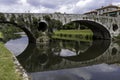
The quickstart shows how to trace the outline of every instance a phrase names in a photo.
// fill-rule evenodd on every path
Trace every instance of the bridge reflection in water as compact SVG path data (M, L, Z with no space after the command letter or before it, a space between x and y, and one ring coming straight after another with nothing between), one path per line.
M83 66L89 66L95 64L99 64L103 62L104 62L104 57L101 57L106 54L111 54L112 51L109 51L110 45L111 45L109 40L98 40L91 42L74 41L56 40L52 40L48 43L44 44L36 44L38 45L33 44L29 44L27 48L26 48L24 52L17 56L17 58L21 64L28 73L44 71L54 70L63 69L71 68L75 68Z

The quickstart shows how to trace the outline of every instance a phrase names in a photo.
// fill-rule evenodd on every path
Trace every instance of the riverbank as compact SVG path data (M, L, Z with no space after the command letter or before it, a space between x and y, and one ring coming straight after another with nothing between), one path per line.
M55 31L52 37L53 38L58 39L62 39L73 40L86 41L91 41L93 36L93 32L91 30L87 29L85 30L63 30Z
M22 77L21 78L18 72L16 72L15 65L13 60L13 56L11 52L6 48L2 42L0 42L0 80L23 80Z

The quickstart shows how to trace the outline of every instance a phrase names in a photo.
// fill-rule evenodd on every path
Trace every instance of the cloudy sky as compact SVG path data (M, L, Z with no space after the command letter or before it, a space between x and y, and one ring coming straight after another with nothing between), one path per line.
M58 12L65 13L63 12L68 13L79 13L81 14L87 11L92 10L93 10L102 6L105 6L111 4L120 5L120 0L0 0L0 12L10 12L15 13L13 12L20 13L28 12L37 13L51 13Z

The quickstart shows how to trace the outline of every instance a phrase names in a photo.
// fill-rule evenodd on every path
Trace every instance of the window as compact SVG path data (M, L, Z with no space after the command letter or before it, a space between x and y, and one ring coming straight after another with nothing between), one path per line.
M116 31L118 29L118 25L116 24L111 25L113 26L113 31Z
M111 16L114 17L118 16L117 15L117 13L116 12L112 12L108 14Z
M105 11L103 8L103 13Z

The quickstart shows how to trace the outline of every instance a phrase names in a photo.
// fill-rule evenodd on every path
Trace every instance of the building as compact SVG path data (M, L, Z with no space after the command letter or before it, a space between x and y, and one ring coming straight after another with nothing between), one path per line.
M116 16L120 15L120 7L119 7L111 4L107 6L103 6L100 8L96 9L96 10L84 13L86 15L95 15L108 16L116 17Z
M87 15L97 15L97 11L95 10L93 11L91 11L83 14Z
M110 11L102 14L105 16L110 16L115 17L120 16L120 9L112 11Z

